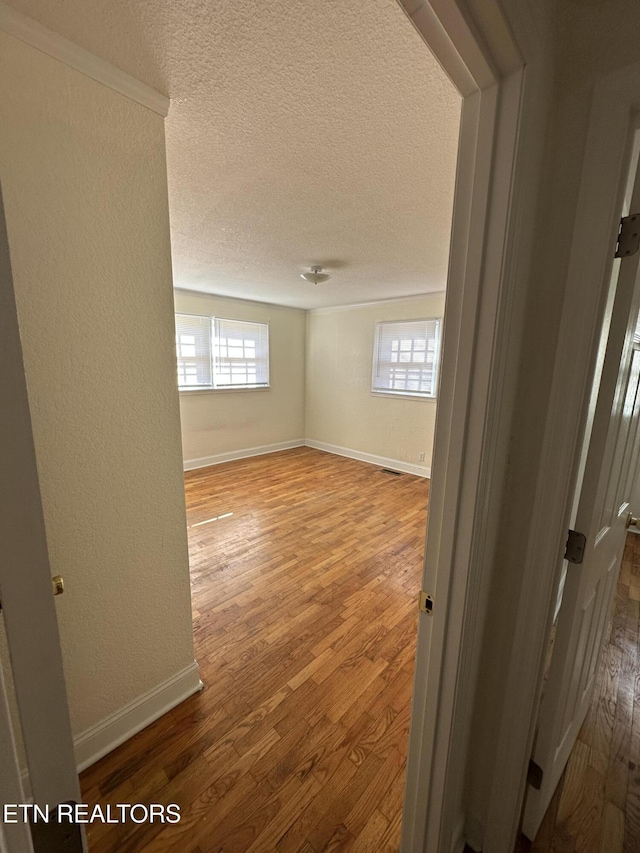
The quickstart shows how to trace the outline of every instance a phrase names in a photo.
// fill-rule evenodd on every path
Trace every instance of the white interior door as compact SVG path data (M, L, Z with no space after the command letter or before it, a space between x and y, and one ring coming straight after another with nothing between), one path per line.
M21 347L3 206L0 195L0 483L0 541L2 545L0 564L0 618L4 624L33 802L46 811L55 809L58 804L79 800L79 787L74 758L54 600ZM77 825L40 821L31 827L35 853L75 853L84 849L83 837ZM0 678L0 743L4 761L0 773L8 783L14 780L4 795L19 794L3 685ZM31 842L26 833L6 823L2 840L8 853L28 850Z
M582 563L565 563L564 590L557 620L555 642L548 679L540 706L539 723L533 755L536 768L528 788L522 829L527 838L534 839L563 771L591 701L604 632L609 618L621 562L640 447L640 350L634 342L640 299L639 272L640 252L614 261L609 300L591 400L590 414L572 520L572 529L586 535L586 543ZM638 173L638 145L636 140L631 158L631 171L623 215L629 210L640 213L640 179Z

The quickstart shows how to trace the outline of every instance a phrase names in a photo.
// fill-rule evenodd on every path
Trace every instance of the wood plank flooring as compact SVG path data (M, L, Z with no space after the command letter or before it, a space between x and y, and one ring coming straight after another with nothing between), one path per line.
M196 655L206 687L89 769L80 778L85 803L178 803L183 814L180 824L89 825L90 853L173 853L259 853L319 853L323 851L398 851L420 584L429 482L411 475L394 476L370 465L304 447L190 472L185 475L189 531Z
M593 701L560 783L533 845L521 836L516 847L516 853L638 853L640 849L640 536L630 533L627 539L611 624L600 667Z

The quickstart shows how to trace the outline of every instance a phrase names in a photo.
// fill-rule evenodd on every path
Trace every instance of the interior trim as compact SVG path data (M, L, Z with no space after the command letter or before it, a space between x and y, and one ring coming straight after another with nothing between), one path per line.
M164 117L169 113L170 100L166 95L162 94L106 61L19 12L0 0L0 31L24 42L66 65Z
M78 769L81 772L189 697L203 688L197 662L193 662L161 684L142 694L135 699L74 738L75 755Z

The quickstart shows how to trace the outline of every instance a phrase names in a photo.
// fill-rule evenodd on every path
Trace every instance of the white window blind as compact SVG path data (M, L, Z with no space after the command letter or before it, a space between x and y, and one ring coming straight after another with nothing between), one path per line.
M175 317L178 378L179 388L189 390L206 388L211 389L269 387L269 324L176 313Z
M216 388L253 387L265 387L269 385L269 329L267 324L218 318L214 318L214 384Z
M396 322L381 322L376 324L372 387L372 392L410 396L435 397L438 371L441 319L432 319Z
M176 339L178 374L178 384L180 388L191 388L212 387L211 332L211 318L206 316L181 314L176 314Z

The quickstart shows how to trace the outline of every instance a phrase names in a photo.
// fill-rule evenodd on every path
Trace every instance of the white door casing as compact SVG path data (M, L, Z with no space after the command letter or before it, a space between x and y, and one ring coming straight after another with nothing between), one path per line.
M42 808L53 808L63 801L79 801L80 793L75 763L50 569L17 314L4 212L0 195L0 479L3 485L0 500L0 540L4 544L0 565L0 597L17 703L33 801ZM25 849L5 832L4 842L11 853Z
M512 228L512 180L522 94L524 64L497 2L484 4L496 12L489 28L470 21L464 0L433 0L429 2L407 1L408 12L465 98L459 181L457 187L450 294L447 307L447 341L449 390L441 396L440 470L434 477L431 521L429 577L438 577L435 619L427 624L422 616L419 661L422 685L431 692L428 709L420 700L414 705L412 742L418 749L412 752L403 850L445 850L451 833L450 818L439 816L457 798L442 799L448 768L454 706L459 705L472 684L469 666L473 635L462 645L462 625L472 623L476 602L467 590L469 555L482 547L472 525L488 484L481 474L498 432L497 415L504 365L499 362L509 323L509 287L503 271L512 261L513 246L507 246L507 232ZM511 7L528 5L514 0Z
M605 630L610 614L626 536L627 519L639 448L640 354L633 344L640 302L640 252L630 257L616 260L611 278L610 316L605 318L601 359L597 365L583 456L571 526L586 536L586 546L582 564L568 564L549 674L541 705L533 759L543 773L540 788L528 786L522 832L530 839L534 839L570 754L590 704ZM633 147L631 181L633 188L631 212L640 211L640 174L637 169L637 146Z
M518 600L514 615L515 631L511 639L505 689L501 701L504 713L499 723L499 735L482 844L483 853L509 853L513 850L526 788L527 765L532 751L547 644L553 619L565 545L578 479L591 393L613 264L612 247L615 243L623 195L622 187L628 171L630 143L640 105L640 63L634 63L601 78L594 88L577 205L571 241L567 247L569 263L560 325L571 332L560 337L556 352L541 455L521 567Z
M480 590L491 568L483 556L489 514L498 511L490 502L492 480L501 481L497 458L508 418L508 405L501 405L507 380L510 321L520 264L526 265L526 241L511 239L522 218L529 216L526 169L515 170L516 159L522 154L520 134L525 88L531 98L540 81L534 68L525 80L523 52L533 49L538 33L528 17L515 39L498 3L484 3L493 16L490 22L470 22L465 2L402 0L410 17L463 96L461 129L444 328L443 355L431 487L423 589L435 596L433 615L420 614L401 850L405 853L447 853L462 846L464 770L482 616ZM526 19L527 1L512 4Z

